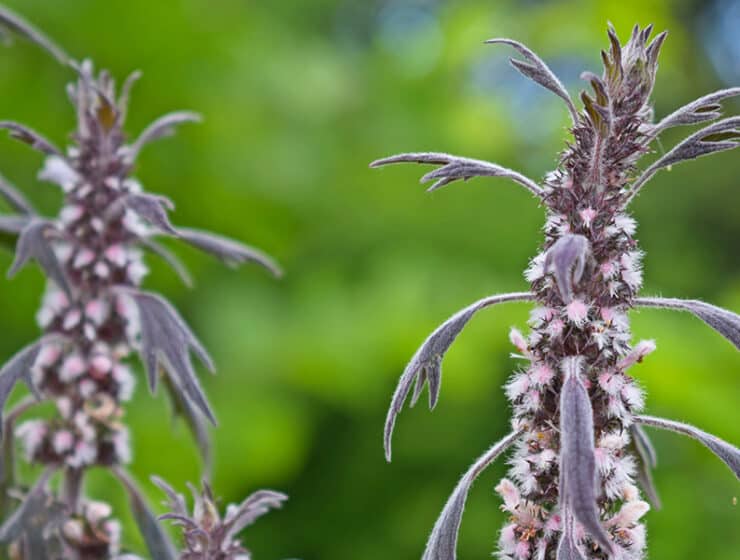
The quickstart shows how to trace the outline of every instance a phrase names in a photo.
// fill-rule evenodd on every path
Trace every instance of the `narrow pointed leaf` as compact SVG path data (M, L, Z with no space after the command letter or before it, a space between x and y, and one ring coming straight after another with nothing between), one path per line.
M417 399L425 380L429 386L429 408L434 408L439 395L441 376L441 360L458 335L476 312L486 307L500 303L520 301L532 301L534 296L528 292L520 292L486 297L457 312L431 333L414 355L406 367L400 379L396 389L387 415L384 432L384 448L387 461L391 461L391 440L396 418L401 411L415 380L419 385L415 391Z
M740 117L731 117L714 123L691 135L681 142L652 164L635 180L625 201L625 205L631 201L639 192L646 182L661 169L682 162L719 152L737 148L740 144Z
M691 312L724 337L740 351L740 315L728 310L697 300L687 300L675 298L636 298L635 304L639 306L663 308Z
M0 175L0 196L16 211L27 216L31 216L36 214L36 212L31 204L22 193L15 188L6 178Z
M249 262L254 262L261 265L278 278L282 275L281 269L273 259L258 249L245 245L233 240L204 231L188 228L177 228L177 234L178 238L199 249L215 256L227 265L234 266Z
M167 212L174 209L174 205L171 200L163 196L147 194L128 194L123 199L123 205L136 213L142 219L152 226L166 233L176 236L177 232L169 219Z
M189 355L191 348L210 370L214 369L211 358L186 324L169 302L157 295L144 292L129 292L138 307L141 333L140 353L147 370L151 391L156 389L159 364L171 375L176 387L208 418L215 424L215 418L195 374Z
M574 532L574 523L572 514L566 510L562 516L563 529L556 553L556 560L586 560L578 548Z
M196 409L189 399L178 388L176 382L171 379L169 375L166 375L164 380L166 390L172 403L174 415L182 417L195 441L203 461L204 478L208 479L212 469L212 450L211 441L206 424L203 420L202 416Z
M61 151L49 141L40 134L26 126L12 121L0 121L0 129L4 129L8 130L11 137L27 144L33 148L47 155L53 155L63 157Z
M594 449L594 436L593 411L587 390L580 379L576 359L569 359L570 365L564 368L565 379L561 393L560 412L561 457L560 461L561 483L561 509L568 509L583 526L587 533L605 550L610 553L612 546L609 536L600 522L596 499L596 471Z
M177 554L169 538L154 514L148 506L142 494L131 477L119 467L115 467L111 470L122 484L127 492L129 498L130 508L139 530L145 542L152 560L176 560Z
M71 290L65 274L57 259L53 249L50 244L50 237L60 235L54 225L49 222L40 220L31 220L21 232L17 242L15 258L7 277L12 277L31 259L35 259L49 278L57 284L67 295L71 297Z
M16 234L16 243L17 241L17 234L20 234L30 222L30 218L26 216L6 215L0 217L0 231L13 234Z
M48 52L59 62L64 65L68 64L70 60L67 54L55 43L38 29L23 18L10 10L6 7L0 5L0 31L4 28L16 33L39 46Z
M566 304L573 300L573 286L578 283L582 276L591 251L589 240L581 235L568 234L559 238L546 253L544 268L545 273L553 273L561 297Z
M191 288L193 287L193 279L184 263L175 255L164 246L150 239L141 239L139 242L140 245L163 259L175 272L186 287Z
M511 433L495 444L480 457L476 460L463 476L453 491L436 522L428 541L422 560L455 560L458 535L462 517L468 493L475 479L520 437L523 431L519 430Z
M664 130L675 126L686 125L691 125L703 122L714 120L721 116L719 103L725 99L740 95L740 87L734 87L717 91L697 99L681 107L663 119L650 129L650 135L652 139Z
M282 493L270 490L260 490L247 497L224 521L224 529L227 534L235 535L272 509L280 508L284 502L288 499L288 496Z
M131 161L135 160L143 147L150 142L172 135L174 133L175 127L181 124L191 122L200 122L202 119L200 115L196 113L187 111L180 111L167 114L160 117L153 122L144 130L130 147L128 156Z
M578 121L578 115L574 105L566 89L557 77L547 65L532 51L520 42L506 38L496 38L485 41L486 43L493 44L505 44L510 46L517 50L528 62L524 62L514 59L509 60L518 71L538 84L554 93L565 101L567 108L575 125Z
M49 479L57 467L47 467L47 468L26 495L16 510L0 527L0 542L7 543L16 540L30 529L34 529L39 521L43 521L46 514L50 512L49 507L54 500L47 494L46 487Z
M177 493L171 486L158 476L152 475L149 479L168 496L167 506L171 511L171 515L187 516L188 512L185 500L182 494Z
M630 428L634 454L637 459L637 480L638 484L645 494L652 507L656 510L661 509L662 505L653 480L652 471L656 466L657 462L655 451L647 435L639 424L633 424Z
M22 379L32 389L33 383L31 376L31 369L35 362L42 347L42 340L27 346L17 353L4 365L0 371L0 411L4 410L5 404L16 383ZM0 439L3 435L2 430L3 422L0 422Z
M442 167L423 176L421 182L435 181L428 191L432 191L458 180L467 180L474 177L506 177L520 184L538 197L543 196L543 190L532 180L513 170L488 162L441 153L428 152L401 154L377 160L371 163L370 167L379 167L384 165L407 162L412 163L442 165Z
M657 417L640 415L635 417L635 421L644 425L669 430L689 436L697 440L708 448L728 466L739 480L740 478L740 449L729 443L711 434L705 432L691 425Z

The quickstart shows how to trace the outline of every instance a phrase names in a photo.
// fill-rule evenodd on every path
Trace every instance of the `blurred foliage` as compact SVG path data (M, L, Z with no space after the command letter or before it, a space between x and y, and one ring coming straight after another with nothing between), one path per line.
M737 37L716 35L739 27L724 22L723 1L675 0L574 1L286 0L281 2L180 0L67 1L17 0L5 2L39 25L75 56L88 55L120 77L139 67L145 76L134 90L129 130L135 132L160 113L185 107L203 112L206 121L148 149L137 173L147 188L175 199L177 224L205 226L262 247L278 257L288 274L277 283L255 267L234 272L187 250L181 251L198 282L189 293L166 267L153 260L149 285L171 297L211 350L220 368L217 377L202 378L218 416L214 488L229 503L260 487L275 487L291 495L286 507L251 527L245 540L258 559L353 560L418 558L436 517L461 471L506 429L508 414L501 388L512 367L507 339L508 325L526 326L527 305L498 307L474 320L447 357L441 403L431 415L421 406L400 416L391 466L382 459L381 430L389 398L406 361L430 330L455 310L484 295L526 287L521 272L540 241L541 210L524 190L500 180L476 180L425 196L415 168L367 169L370 160L398 151L433 150L489 159L539 178L552 167L565 138L566 113L558 99L528 83L507 65L507 49L481 44L493 35L519 38L549 61L575 96L580 70L599 70L599 49L606 46L606 21L612 21L623 38L635 22L670 29L654 96L658 116L704 93L739 82L737 56L716 49L718 44L737 45ZM699 298L740 310L740 160L732 151L660 173L633 206L646 259L646 294ZM648 391L648 412L689 421L738 444L739 356L730 345L692 317L653 310L633 314L636 337L656 338L660 349L634 371ZM647 515L652 558L732 560L740 549L738 482L705 448L678 435L656 433L660 464L656 477L665 509ZM23 121L61 144L74 122L62 87L72 76L28 44L0 51L0 117ZM136 452L132 469L156 503L161 499L147 478L154 472L179 487L200 477L196 451L183 426L171 422L165 397L150 398L142 381L128 413ZM31 267L0 289L0 355L7 357L38 334L33 317L43 289L41 275ZM460 557L483 557L493 550L503 516L491 488L506 468L502 461L485 474L472 493L463 523ZM17 142L1 140L0 169L48 212L56 210L60 194L34 178L41 158ZM104 472L94 474L87 492L123 504L123 496ZM666 147L688 131L676 128L663 140ZM127 536L137 550L142 545L128 519ZM711 66L708 43L725 65ZM10 265L10 255L0 255L0 268ZM740 103L729 102L726 110L737 113Z

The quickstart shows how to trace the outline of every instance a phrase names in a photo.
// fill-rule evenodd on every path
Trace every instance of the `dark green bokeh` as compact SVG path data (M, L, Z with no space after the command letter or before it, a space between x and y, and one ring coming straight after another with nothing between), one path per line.
M284 509L261 520L244 538L258 559L353 560L418 558L435 519L456 479L474 458L506 431L509 413L500 387L513 367L507 336L509 325L525 326L527 306L519 304L493 310L476 318L447 356L441 401L433 415L420 406L399 418L392 465L382 459L381 430L390 395L405 363L432 328L457 309L486 294L525 288L521 272L539 245L542 212L525 190L501 180L474 180L427 196L417 182L421 168L367 169L368 161L397 151L436 150L489 159L539 178L552 167L564 141L567 115L559 99L533 87L506 65L506 49L481 44L492 36L511 36L527 43L561 72L575 95L580 70L597 70L609 20L624 39L635 22L669 29L654 96L658 116L708 91L724 87L707 56L706 3L683 1L562 2L528 1L385 2L200 0L6 1L58 40L74 56L88 55L120 77L139 67L145 75L134 91L129 128L133 133L164 111L186 108L203 112L205 124L181 129L179 136L148 148L137 172L147 189L167 195L177 202L176 223L210 228L265 248L280 260L288 274L278 283L254 267L233 272L188 250L178 251L192 268L198 284L190 293L157 261L146 284L173 300L212 352L220 369L216 377L202 377L217 415L215 489L229 503L262 486L284 490L292 497ZM736 153L725 153L658 174L634 205L642 247L647 251L645 294L700 298L740 310L740 164ZM691 422L735 443L740 442L740 358L729 343L691 317L653 310L633 314L635 337L656 338L659 350L633 371L648 390L648 412ZM660 464L656 477L665 509L647 514L651 558L736 560L740 544L737 480L705 448L679 436L656 433ZM0 118L23 121L62 144L74 121L62 87L72 77L35 48L20 41L11 49L0 49ZM164 397L151 398L141 382L128 413L136 453L132 469L156 504L160 497L147 479L154 472L179 487L200 477L196 452L183 426L171 423ZM40 273L31 267L0 288L0 355L5 358L38 335L33 318L44 285ZM493 549L503 517L491 488L506 469L503 461L485 473L471 494L461 533L460 558L485 558ZM0 170L51 213L61 199L55 188L34 179L41 158L19 143L0 138ZM122 495L102 472L90 480L88 495L114 500L123 512ZM126 540L141 551L134 527L126 526ZM683 128L666 135L665 146L688 132ZM11 256L3 254L0 269L9 266Z

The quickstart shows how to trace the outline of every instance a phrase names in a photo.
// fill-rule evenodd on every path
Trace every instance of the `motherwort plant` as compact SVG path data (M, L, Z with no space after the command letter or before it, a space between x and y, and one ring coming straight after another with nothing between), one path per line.
M441 360L453 341L478 310L509 301L533 301L528 337L514 329L509 336L523 364L506 385L506 393L513 407L512 432L485 452L464 475L445 506L429 538L424 560L454 560L457 535L467 494L475 478L502 453L513 447L510 474L496 487L509 518L500 535L497 557L508 560L644 559L645 528L640 519L650 507L637 490L639 484L650 503L658 505L650 474L656 458L643 426L667 429L698 439L740 476L740 449L692 426L642 414L644 394L627 370L656 348L651 339L632 345L628 314L633 307L655 307L687 311L699 317L740 349L740 315L700 301L639 296L642 254L635 239L635 222L627 212L629 204L657 171L680 162L740 146L740 117L721 118L719 102L740 93L740 87L721 90L691 102L654 124L649 100L665 32L648 41L652 29L635 27L627 44L621 45L613 28L609 28L610 51L602 51L603 75L582 74L594 93L582 93L583 110L578 110L560 81L540 58L519 42L505 38L487 42L512 46L523 58L510 60L518 71L563 99L572 119L572 136L556 168L541 184L500 165L439 153L408 153L376 161L373 166L407 162L441 165L421 179L435 181L429 190L474 177L507 177L527 189L546 207L545 243L525 273L531 291L491 296L471 304L448 319L427 338L406 367L394 394L385 427L385 456L390 460L392 431L397 416L410 392L412 405L428 384L430 408L436 404L440 388ZM686 138L641 172L636 163L663 131L675 126L713 122Z
M93 468L107 468L129 493L132 511L153 559L168 560L178 556L124 466L131 460L129 436L124 420L124 405L132 396L134 381L129 358L136 349L146 369L151 391L161 382L196 436L203 455L209 454L205 420L216 420L198 381L189 355L192 351L208 369L214 370L210 356L171 304L159 295L140 289L147 270L142 257L145 250L161 256L189 283L186 269L154 238L164 236L179 239L232 265L254 260L278 275L279 269L264 253L207 232L173 226L167 214L174 206L166 197L145 193L131 174L140 151L150 142L171 134L176 125L200 120L193 112L174 112L157 119L132 142L127 142L123 131L130 89L140 74L131 74L118 91L106 70L95 74L91 61L76 62L30 24L0 6L0 29L12 31L36 43L77 74L67 92L77 114L77 128L72 136L72 145L64 152L32 129L11 121L0 121L0 127L46 156L39 178L62 187L65 203L56 219L40 217L26 199L4 180L0 180L0 193L17 214L0 217L0 231L18 237L10 276L34 259L50 280L37 319L44 335L12 357L0 372L0 406L4 405L16 382L23 381L33 393L15 405L2 422L4 455L0 494L4 522L0 528L0 540L8 546L12 559L99 559L120 557L120 525L108 504L88 499L83 492L86 473ZM185 551L178 557L204 560L249 558L234 535L269 508L279 506L286 496L267 490L228 510L223 520L219 517L209 491L197 497L193 516L184 511L184 500L161 481L156 481L171 496L172 518L185 529ZM14 477L14 433L22 440L27 460L44 471L29 491L21 494ZM44 401L54 405L44 416L15 425L20 416ZM9 492L22 500L17 508L8 499Z

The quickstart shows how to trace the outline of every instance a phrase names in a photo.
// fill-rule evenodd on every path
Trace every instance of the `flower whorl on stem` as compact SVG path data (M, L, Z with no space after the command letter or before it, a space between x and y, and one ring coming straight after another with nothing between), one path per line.
M644 405L644 394L626 370L656 348L651 340L632 345L627 312L636 305L674 308L691 311L740 348L740 315L700 302L637 297L642 281L640 263L642 255L634 238L636 226L625 208L649 178L662 167L740 145L740 118L720 120L685 139L638 176L636 163L663 129L719 119L720 100L740 94L740 87L718 91L685 106L654 125L649 100L665 32L648 41L652 28L635 28L624 47L609 27L610 52L601 52L605 68L601 77L586 72L581 76L593 87L593 94L582 93L583 110L578 112L562 84L541 59L521 43L508 39L488 40L515 48L525 60L511 59L516 70L563 98L572 117L573 141L562 155L558 168L546 176L542 186L518 173L495 164L438 153L408 153L376 161L373 166L402 162L432 163L443 166L421 178L436 181L431 190L457 180L480 176L508 176L532 192L546 208L545 243L525 274L532 292L491 296L454 315L430 335L408 365L394 395L386 424L386 456L390 460L390 437L396 418L414 383L413 404L428 380L431 406L437 401L443 355L473 314L486 305L507 301L535 301L528 337L513 329L510 337L523 364L505 386L513 411L513 432L482 457L465 474L445 506L427 543L424 560L453 560L456 556L456 540L466 496L475 477L508 447L513 447L509 477L496 486L510 519L500 533L498 556L506 560L574 560L615 558L637 560L644 557L645 529L640 520L650 506L640 498L639 483L655 506L658 499L649 479L655 456L641 425L661 427L691 435L709 447L740 477L740 451L724 441L686 425L639 415Z

